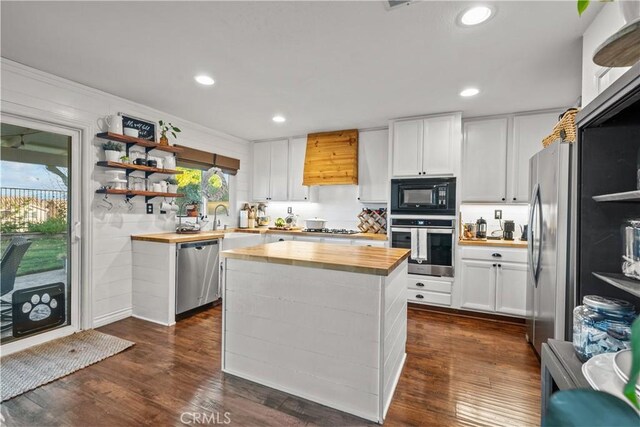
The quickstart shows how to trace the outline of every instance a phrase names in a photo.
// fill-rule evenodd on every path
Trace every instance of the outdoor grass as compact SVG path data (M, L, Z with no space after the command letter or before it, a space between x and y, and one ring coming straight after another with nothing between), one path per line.
M31 238L32 243L25 254L18 269L17 276L20 276L64 268L65 260L67 253L67 240L66 236L49 236L45 237ZM5 249L9 244L11 239L5 240L4 238L1 242L1 250L3 254Z

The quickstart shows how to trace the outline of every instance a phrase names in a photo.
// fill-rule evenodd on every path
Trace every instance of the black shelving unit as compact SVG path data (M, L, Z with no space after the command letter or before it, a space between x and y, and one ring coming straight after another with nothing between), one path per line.
M640 282L625 276L621 273L623 244L622 227L630 219L640 219L640 190L636 191L638 176L638 158L640 150L640 62L608 88L577 115L578 137L574 160L577 201L573 232L573 246L575 250L572 267L576 285L576 303L580 304L584 296L593 294L624 299L634 304L640 312Z

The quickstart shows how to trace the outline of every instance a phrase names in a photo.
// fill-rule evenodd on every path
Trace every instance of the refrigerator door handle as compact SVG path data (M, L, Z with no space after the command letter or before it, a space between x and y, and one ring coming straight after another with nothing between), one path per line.
M534 287L537 287L541 262L542 228L542 210L540 194L540 188L539 184L536 184L532 194L532 207L530 212L528 232L528 250L529 260ZM538 244L537 251L534 251L535 239L535 233L536 229L540 233L540 237L537 243ZM534 224L537 209L538 215L538 223Z

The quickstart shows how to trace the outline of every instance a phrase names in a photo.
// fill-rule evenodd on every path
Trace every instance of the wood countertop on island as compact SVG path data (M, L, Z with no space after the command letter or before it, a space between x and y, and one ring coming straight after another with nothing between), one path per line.
M237 259L272 263L352 272L382 276L387 276L407 258L410 253L409 249L342 245L296 241L279 242L229 250L221 252L224 257Z

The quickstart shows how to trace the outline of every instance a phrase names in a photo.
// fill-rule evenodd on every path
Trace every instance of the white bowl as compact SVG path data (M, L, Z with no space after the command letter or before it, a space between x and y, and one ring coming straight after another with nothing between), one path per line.
M124 135L137 138L139 135L139 133L138 129L130 128L124 128Z

